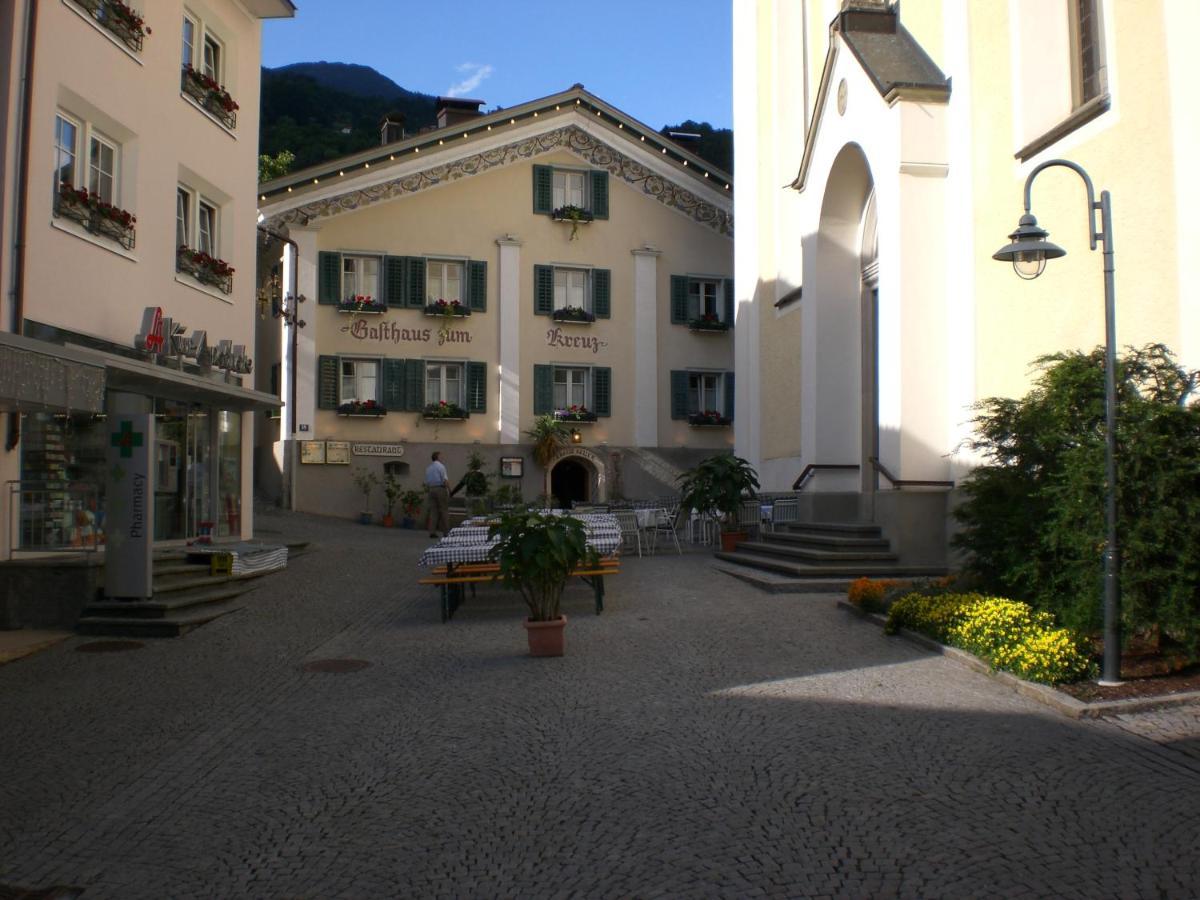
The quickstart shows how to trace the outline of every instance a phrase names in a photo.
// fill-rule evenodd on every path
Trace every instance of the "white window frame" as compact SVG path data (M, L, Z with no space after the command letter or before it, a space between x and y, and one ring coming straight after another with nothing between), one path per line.
M444 402L466 408L465 396L466 392L465 380L466 376L466 367L464 362L456 360L424 360L424 404L429 405ZM434 377L431 371L434 367L438 367L437 380L437 397L431 397L430 390L434 383L431 379ZM449 395L449 385L453 380L457 380L458 394L457 399ZM457 373L457 379L451 379L446 376L454 369Z
M182 246L191 247L194 230L192 226L192 213L194 193L182 185L177 185L176 202L176 237L177 247ZM181 213L180 207L181 203L185 206ZM179 233L182 225L182 240Z
M225 57L225 46L223 41L210 30L205 28L200 42L201 54L201 64L200 71L211 78L219 84L224 84ZM213 50L213 64L210 71L208 54L210 44Z
M725 387L725 373L714 371L698 371L688 371L688 414L695 414L714 411L724 417L725 403L724 391ZM705 398L711 394L713 405L706 405ZM713 380L711 388L706 388L704 384L709 379Z
M366 357L339 357L338 389L339 405L352 402L380 401L381 362L378 358ZM369 396L363 395L367 381L373 385L373 390ZM348 378L353 380L352 390L348 392L346 383ZM371 367L370 373L358 369L367 366ZM345 367L351 367L351 372L347 375Z
M590 411L592 410L592 394L593 380L591 367L581 366L555 365L553 369L552 386L552 405L555 410L565 410L574 405L581 406ZM576 388L581 395L583 400L574 401L572 394ZM558 403L560 387L562 387L565 402ZM560 373L565 376L561 385L559 379Z
M710 285L713 289L712 296L713 313L720 322L725 322L724 284L722 279L699 276L688 276L688 318L690 322L699 318L706 310L704 288Z
M593 311L592 273L590 269L578 267L562 266L553 266L553 273L554 282L553 291L553 310L557 311L568 306L576 306L590 313ZM580 274L583 280L581 301L578 305L572 302L566 280L573 274ZM563 278L563 285L560 293L560 274Z
M183 26L181 26L181 67L191 66L195 69L196 49L196 36L202 33L198 20L193 16L185 12L183 16ZM186 30L187 25L191 26L190 42Z
M465 260L440 257L426 259L426 305L435 303L439 300L444 300L449 303L457 299L461 304L466 304L464 286L466 275L466 269ZM450 283L448 276L451 267L457 268L458 274L458 296L452 296L449 289ZM435 266L440 268L440 286L438 292L433 292L433 270Z
M373 254L365 254L343 253L342 258L341 284L342 300L348 300L358 296L365 296L377 301L381 298L380 287L383 274L383 257ZM374 291L367 289L365 266L359 264L368 261L375 261ZM353 276L354 290L347 294L347 279L349 275ZM353 271L347 271L347 263L351 263Z
M83 121L60 109L56 110L54 144L54 193L56 197L63 182L60 178L62 156L65 150L61 142L60 122L74 128L74 139L69 150L71 162L71 175L69 183L75 187L79 187L79 177L81 150L84 144L85 127Z
M221 259L221 242L222 210L219 204L185 183L179 182L177 186L177 229L178 227L178 203L179 191L188 196L187 246L191 249L208 253L212 257ZM210 249L205 249L202 245L201 220L201 206L206 207L212 211L212 222L210 230Z
M97 130L89 127L88 131L86 168L87 180L87 188L90 193L100 196L103 201L116 206L121 206L118 202L120 196L119 187L120 165L120 145ZM97 173L97 166L92 162L93 150L97 145L102 148L107 148L111 153L111 171L105 173L101 165L98 170L100 175L107 174L110 180L110 188L106 197L94 184L94 180Z
M582 170L552 167L552 209L559 209L565 206L572 205L591 212L590 179L588 170ZM570 191L570 183L576 176L579 180L578 195L578 202L572 202Z

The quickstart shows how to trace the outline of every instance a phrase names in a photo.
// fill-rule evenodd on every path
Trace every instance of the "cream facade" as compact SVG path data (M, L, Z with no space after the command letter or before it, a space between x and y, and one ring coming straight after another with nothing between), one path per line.
M472 450L484 454L494 485L511 484L529 500L545 492L564 502L670 492L678 464L732 446L733 401L731 188L728 176L578 87L542 100L483 116L470 110L458 122L261 186L259 199L266 229L291 240L278 260L288 267L294 245L297 272L281 271L280 284L305 296L293 357L289 324L279 326L281 396L290 400L294 373L295 405L285 409L273 455L297 508L354 513L360 508L345 465L304 463L305 442L317 442L352 464L398 474L406 487L418 488L432 449L442 449L455 479ZM526 433L538 414L562 417L579 436L545 472L534 466ZM435 315L438 300L459 303L466 316ZM520 459L521 478L501 478L515 466L500 460ZM450 417L433 415L442 402L457 408Z
M1112 193L1116 256L1117 337L1121 345L1164 342L1193 368L1200 360L1200 315L1183 267L1198 226L1187 213L1198 192L1187 165L1200 114L1186 93L1184 36L1200 25L1200 12L1192 3L1041 0L971 3L914 0L901 5L864 0L758 3L734 5L736 154L739 164L737 269L738 451L757 464L767 489L788 489L811 464L803 491L813 505L842 515L940 533L946 524L947 487L959 481L974 461L958 450L969 431L973 403L988 396L1021 396L1031 384L1031 362L1040 355L1104 343L1102 259L1088 248L1088 208L1083 183L1066 168L1048 169L1033 184L1032 212L1068 254L1030 283L991 259L1021 215L1024 179L1042 162L1064 156L1086 168L1097 188Z
M289 0L157 0L140 11L108 0L47 0L7 4L0 18L5 64L0 70L0 93L9 121L3 152L2 342L10 359L0 391L10 424L0 467L7 485L0 528L0 558L22 551L104 548L105 496L110 483L104 460L111 439L104 420L115 404L153 416L152 453L154 476L146 506L153 509L153 537L160 541L191 539L206 533L236 537L252 534L253 411L279 405L251 387L256 302L254 280L260 35L261 19L293 15Z

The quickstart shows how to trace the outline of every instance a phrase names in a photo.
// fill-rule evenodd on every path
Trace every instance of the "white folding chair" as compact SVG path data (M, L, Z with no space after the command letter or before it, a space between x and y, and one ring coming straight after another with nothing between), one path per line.
M761 533L761 502L757 499L752 500L743 500L739 507L737 522L738 527L746 529L753 537Z
M798 509L798 500L794 498L783 498L775 501L772 509L771 526L772 531L778 530L780 526L790 522L795 522L799 520Z
M638 523L636 513L631 509L618 509L612 511L619 525L623 547L629 544L635 545L639 556L642 557L642 535Z
M648 537L651 543L652 552L656 552L659 537L667 538L674 543L678 554L682 553L676 530L675 519L666 509L654 510L652 524L648 530Z

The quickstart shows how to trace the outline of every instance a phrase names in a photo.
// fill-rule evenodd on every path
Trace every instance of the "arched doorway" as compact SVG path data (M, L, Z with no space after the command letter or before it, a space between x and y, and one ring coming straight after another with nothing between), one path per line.
M588 464L576 457L570 457L562 460L555 465L551 473L551 493L557 505L567 508L579 503L589 503L592 498L591 484L593 474Z
M867 458L878 455L878 342L875 325L878 272L876 245L877 221L872 173L862 147L849 142L840 149L826 178L816 238L805 249L805 303L811 302L804 319L806 362L804 396L810 412L806 417L810 436L806 452L816 462L859 465L859 476L826 480L833 490L870 491L874 470Z

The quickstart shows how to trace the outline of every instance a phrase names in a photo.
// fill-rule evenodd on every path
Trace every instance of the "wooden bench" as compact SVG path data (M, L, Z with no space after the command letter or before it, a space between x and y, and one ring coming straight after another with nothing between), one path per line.
M489 562L434 567L433 576L419 579L418 584L438 586L441 590L441 622L447 622L464 600L464 586L470 585L473 597L476 584L497 582L501 579L499 563ZM579 577L593 589L596 615L600 615L603 609L604 585L604 576L619 574L619 562L617 557L604 557L595 564L571 571L571 577Z

